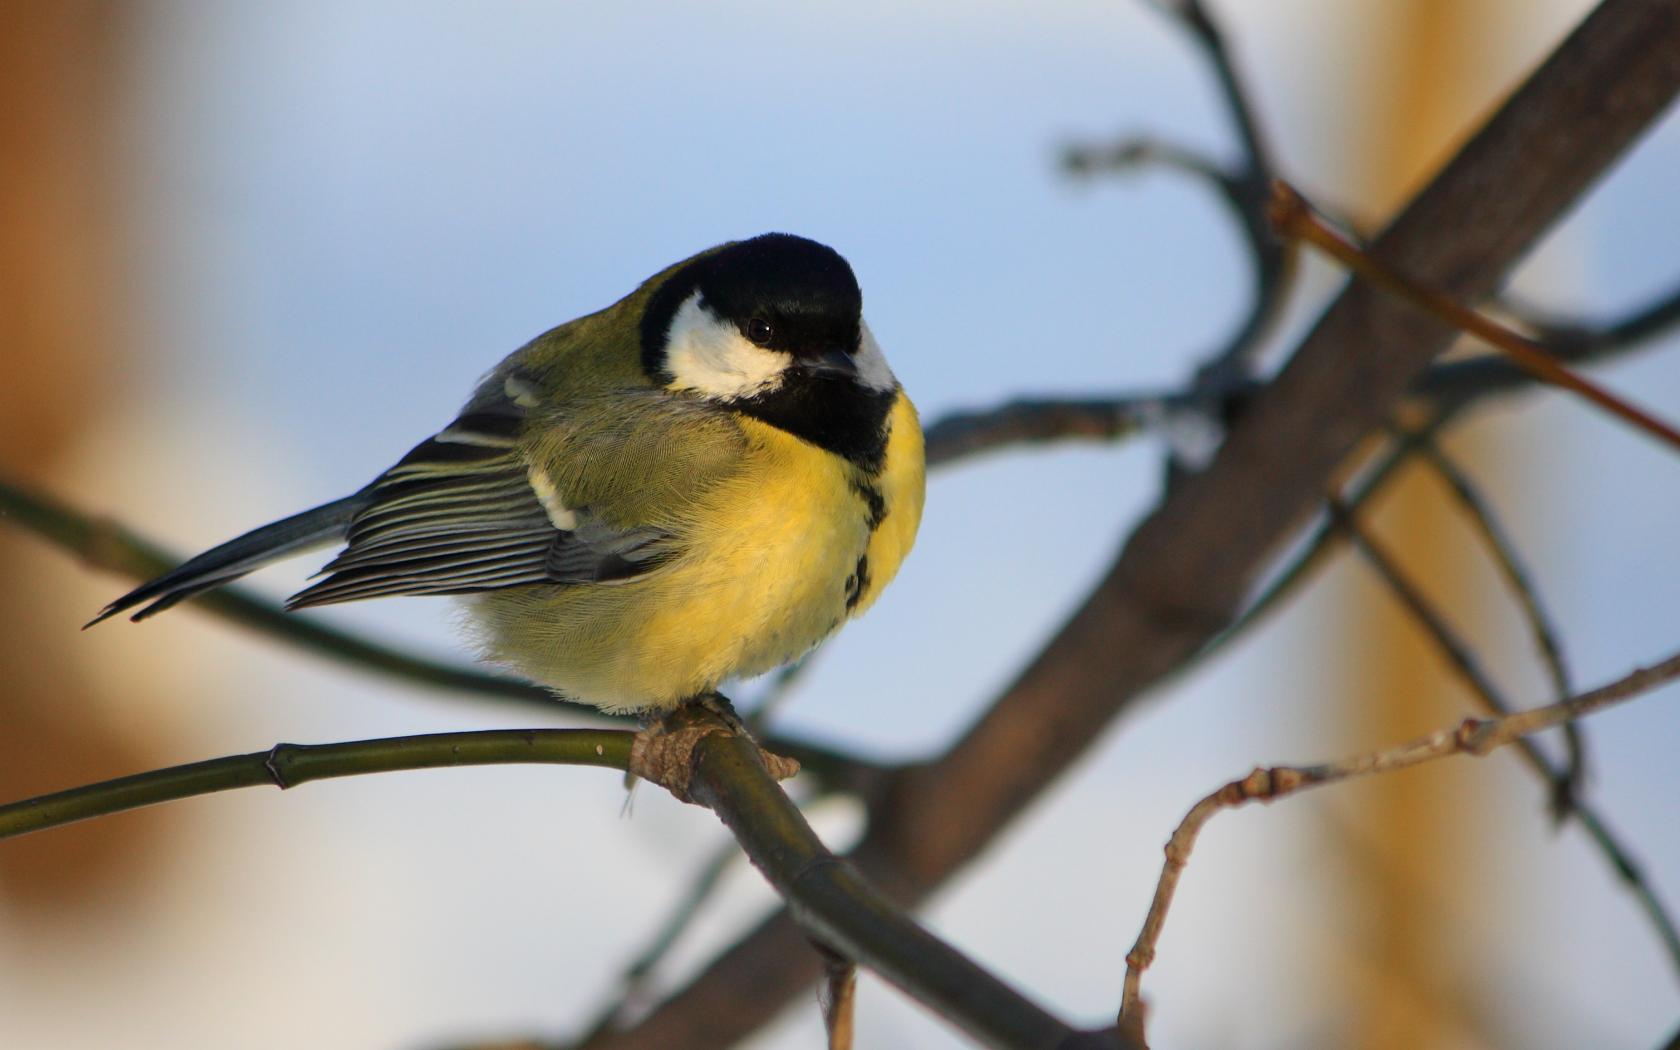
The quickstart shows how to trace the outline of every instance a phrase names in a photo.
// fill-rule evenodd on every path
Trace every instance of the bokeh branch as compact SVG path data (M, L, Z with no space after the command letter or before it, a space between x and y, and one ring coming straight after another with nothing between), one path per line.
M1512 711L1512 706L1481 667L1472 650L1387 551L1341 503L1332 500L1332 515L1338 526L1346 531L1401 605L1425 631L1450 666L1486 711L1502 717ZM1593 806L1571 795L1571 769L1556 769L1535 741L1525 737L1516 741L1521 756L1546 785L1558 816L1578 819L1602 855L1640 905L1676 971L1680 975L1680 929L1629 851ZM1557 802L1561 797L1570 799L1567 808ZM1573 724L1572 720L1560 723L1566 728Z
M1216 813L1255 801L1270 802L1312 787L1393 771L1462 753L1479 757L1545 729L1560 725L1638 696L1680 676L1680 652L1649 667L1642 668L1597 689L1554 703L1489 719L1466 718L1461 724L1400 745L1321 765L1257 768L1246 777L1223 786L1194 805L1168 841L1162 873L1140 935L1128 955L1120 1015L1121 1024L1136 1037L1140 1034L1134 1020L1139 1007L1141 978L1151 964L1176 888L1202 828Z
M1552 700L1560 700L1574 692L1559 633L1516 546L1488 501L1484 499L1464 470L1431 438L1422 443L1420 458L1442 482L1472 522L1511 593L1515 596L1554 693ZM1579 726L1572 721L1563 727L1568 755L1568 769L1558 781L1553 801L1554 813L1560 820L1574 804L1574 798L1585 778L1586 765L1584 744Z
M1660 296L1608 324L1540 315L1531 310L1518 311L1516 315L1558 361L1569 364L1607 361L1638 347L1680 325L1680 284ZM1444 408L1453 409L1486 397L1532 386L1532 377L1507 359L1492 355L1435 366L1420 385L1418 393Z
M1172 143L1144 136L1132 136L1106 146L1072 145L1063 152L1063 168L1074 176L1087 176L1103 172L1125 172L1147 165L1165 166L1192 175L1214 190L1236 220L1252 263L1254 290L1250 309L1221 348L1209 355L1194 384L1209 406L1250 380L1254 357L1280 316L1295 272L1293 245L1275 236L1265 212L1275 171L1257 116L1220 29L1199 0L1176 0L1155 5L1175 20L1199 46L1218 83L1221 100L1237 134L1240 160L1234 165L1224 164Z
M657 968L693 923L717 889L730 865L741 855L731 841L726 847L718 849L688 880L688 888L666 919L662 921L646 945L624 968L617 986L606 1005L600 1009L593 1021L583 1026L581 1035L575 1042L586 1044L624 1026L634 1013L645 1006L653 994L653 977Z

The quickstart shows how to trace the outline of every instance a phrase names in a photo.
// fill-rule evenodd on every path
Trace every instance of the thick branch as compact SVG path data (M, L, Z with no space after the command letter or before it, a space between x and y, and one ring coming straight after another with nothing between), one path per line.
M948 754L901 777L854 856L861 870L906 902L919 901L977 853L1144 692L1188 659L1227 624L1274 551L1316 504L1333 471L1359 440L1378 427L1456 333L1408 305L1355 285L1345 288L1275 381L1257 395L1206 472L1186 478L1134 532L1110 573L1031 665ZM1680 10L1669 0L1607 0L1556 51L1373 244L1375 256L1465 301L1487 296L1533 243L1611 164L1680 91ZM704 1017L710 1045L728 1045L764 1023L819 975L783 915L772 917L615 1045L672 1048L702 1045L690 1035ZM727 1004L727 1023L715 1019L721 1004Z

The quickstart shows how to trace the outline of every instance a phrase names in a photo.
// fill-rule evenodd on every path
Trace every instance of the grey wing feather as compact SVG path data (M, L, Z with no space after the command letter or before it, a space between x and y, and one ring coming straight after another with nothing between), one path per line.
M547 576L554 582L589 583L609 583L627 580L655 568L677 552L673 537L662 530L650 527L616 530L583 514L576 529L565 534L565 541L555 545L549 553L546 565Z
M135 621L146 619L197 593L220 586L275 560L342 540L355 514L367 504L365 491L312 509L253 530L209 550L133 590L104 608L87 626L147 602L151 603L130 617Z
M371 502L350 524L347 549L322 570L328 577L292 597L286 605L293 609L356 599L399 594L444 594L546 582L545 561L559 536L529 484L522 458L512 449L478 449L481 455L471 460L446 447L443 461L428 458L439 452L436 439L423 444L370 487Z
M528 464L512 439L524 413L510 401L479 397L453 425L418 447L367 489L371 500L349 523L347 548L321 571L327 578L292 597L286 605L293 609L379 596L461 594L533 584L607 583L625 580L655 568L672 553L669 534L654 528L613 529L590 517L584 507L574 511L575 528L558 528L532 485Z

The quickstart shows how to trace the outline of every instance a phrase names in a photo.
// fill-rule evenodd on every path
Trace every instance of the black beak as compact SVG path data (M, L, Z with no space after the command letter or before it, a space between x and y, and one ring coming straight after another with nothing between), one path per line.
M809 375L822 378L843 379L857 379L857 366L851 355L841 350L831 349L813 357L801 357L796 366Z

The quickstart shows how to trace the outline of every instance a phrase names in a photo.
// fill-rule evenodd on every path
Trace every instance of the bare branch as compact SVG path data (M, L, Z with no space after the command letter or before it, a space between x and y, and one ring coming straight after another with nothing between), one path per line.
M818 946L824 958L825 984L822 996L823 1013L828 1040L828 1050L852 1050L854 1042L854 1023L857 967L843 956Z
M1338 525L1345 529L1397 598L1426 632L1485 709L1503 715L1512 708L1476 661L1470 649L1388 553L1341 504L1332 502L1332 513ZM1571 789L1570 769L1556 769L1534 741L1524 738L1517 741L1520 754L1548 786L1556 814L1575 817L1581 822L1608 863L1638 900L1669 956L1671 964L1680 972L1680 928L1632 859L1627 847L1614 835L1594 808L1579 798L1572 798L1567 809L1558 808L1556 800Z
M1250 310L1222 347L1209 356L1198 375L1194 388L1210 405L1248 377L1253 358L1279 318L1293 279L1295 253L1292 244L1275 236L1265 212L1274 170L1256 115L1219 28L1199 0L1180 0L1156 5L1179 24L1200 47L1218 82L1222 100L1238 135L1241 159L1234 169L1172 143L1146 137L1131 137L1106 147L1072 146L1064 151L1063 166L1072 175L1088 175L1101 171L1128 171L1147 164L1174 168L1202 180L1219 195L1237 222L1252 261L1255 286Z
M1480 494L1467 474L1447 455L1438 441L1428 440L1422 444L1421 455L1470 518L1522 612L1553 688L1555 701L1574 692L1558 633L1514 544L1487 501ZM1569 764L1553 800L1554 815L1561 820L1571 806L1585 776L1584 743L1578 725L1569 722L1564 728Z
M1659 298L1607 324L1538 316L1531 311L1516 311L1516 316L1535 331L1538 339L1559 361L1576 364L1611 359L1673 330L1680 321L1680 285ZM1466 402L1532 385L1532 377L1501 356L1489 356L1439 365L1431 370L1419 387L1419 393L1445 408L1454 409Z
M1467 718L1457 726L1393 747L1318 765L1257 768L1244 778L1226 784L1194 805L1168 841L1162 874L1139 937L1128 955L1120 1015L1122 1025L1139 1004L1141 979L1155 957L1156 947L1176 889L1201 830L1216 813L1255 801L1271 802L1305 789L1349 779L1393 771L1458 754L1482 756L1531 734L1576 719L1643 694L1680 676L1680 652L1649 667L1642 668L1597 689L1551 704L1490 719Z
M941 466L958 459L1012 445L1058 441L1074 438L1109 440L1135 434L1152 419L1168 398L1157 393L1103 398L1017 400L992 409L948 415L926 429L926 453L929 467Z

